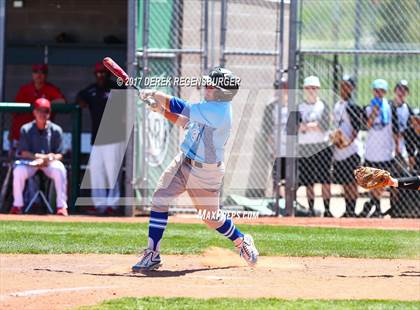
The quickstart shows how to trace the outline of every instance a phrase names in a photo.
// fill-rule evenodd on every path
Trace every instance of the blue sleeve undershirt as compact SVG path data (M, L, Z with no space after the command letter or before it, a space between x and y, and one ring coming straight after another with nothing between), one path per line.
M187 102L182 99L176 97L172 97L169 104L170 110L171 113L178 114L185 116L189 118L190 116L191 105Z
M215 104L205 103L207 104L191 104L187 102L182 99L175 97L171 97L169 105L171 113L178 114L182 115L186 117L191 121L195 122L211 127L216 128L220 127L223 123L225 119L226 109L227 108L226 104L221 103Z

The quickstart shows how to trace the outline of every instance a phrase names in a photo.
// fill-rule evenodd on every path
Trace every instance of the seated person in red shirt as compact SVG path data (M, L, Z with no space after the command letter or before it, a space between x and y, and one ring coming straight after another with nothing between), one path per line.
M47 82L48 68L47 64L34 64L32 67L32 82L25 85L21 86L14 101L24 103L34 103L37 98L45 98L54 103L65 103L64 96L58 88L52 84ZM10 134L10 139L12 148L16 148L19 140L20 130L23 124L25 124L34 120L33 114L28 112L29 113L13 113L12 118L12 122Z
M38 170L42 170L44 174L53 179L57 195L57 214L67 216L67 176L65 167L61 161L63 157L63 149L62 128L50 121L51 104L49 100L42 98L35 100L33 113L35 120L22 126L20 134L19 146L17 150L18 156L29 161L23 161L14 168L13 175L13 195L14 199L13 206L10 213L15 214L21 214L24 206L23 195L26 180L34 175Z

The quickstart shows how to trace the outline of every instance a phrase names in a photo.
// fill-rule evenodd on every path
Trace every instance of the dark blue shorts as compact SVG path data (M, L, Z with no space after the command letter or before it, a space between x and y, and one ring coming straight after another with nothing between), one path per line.
M361 159L357 153L343 160L333 161L333 184L339 184L343 185L348 184L355 182L354 174L354 170L361 165Z

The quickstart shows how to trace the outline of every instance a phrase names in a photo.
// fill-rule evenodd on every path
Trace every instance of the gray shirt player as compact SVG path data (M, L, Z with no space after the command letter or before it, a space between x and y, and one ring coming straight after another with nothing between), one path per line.
M62 137L63 133L61 127L55 124L50 121L47 121L47 127L41 130L37 128L35 121L26 124L21 127L20 140L19 139L18 153L21 153L23 151L28 151L32 153L39 153L43 154L54 153L63 153L63 141Z

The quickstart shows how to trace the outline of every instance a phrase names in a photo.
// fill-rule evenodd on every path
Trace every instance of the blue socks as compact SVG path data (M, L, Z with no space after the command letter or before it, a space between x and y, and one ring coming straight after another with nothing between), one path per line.
M168 217L168 212L161 212L151 211L150 216L149 224L148 243L148 248L154 251L160 251L160 242L167 225ZM232 241L234 241L244 236L234 224L230 218L226 218L222 226L216 229L220 233L227 237Z
M230 218L226 218L224 223L223 224L223 225L216 229L218 232L222 234L228 238L232 241L234 241L239 238L241 238L244 236L236 227L233 223L233 222Z
M168 218L168 212L159 212L151 211L150 216L149 225L148 244L148 248L153 250L154 251L159 251L160 249L160 242L167 224Z

